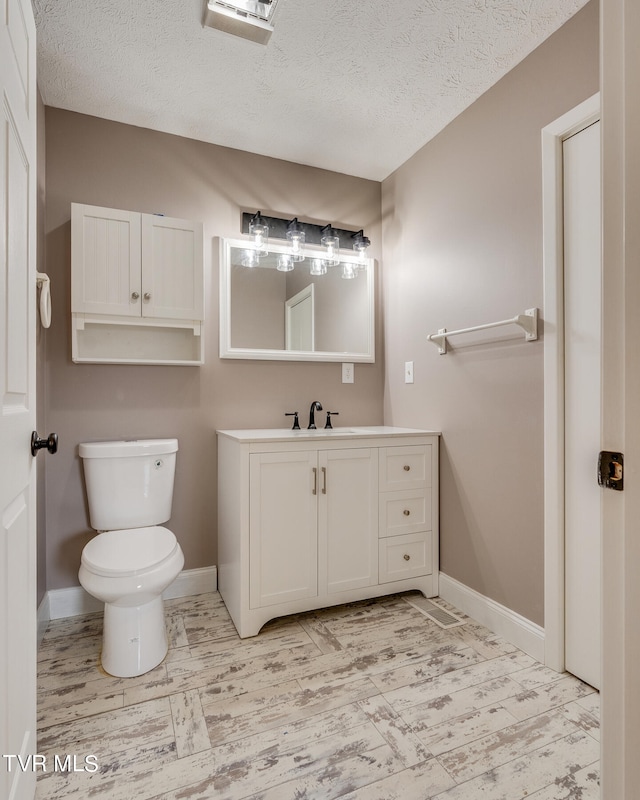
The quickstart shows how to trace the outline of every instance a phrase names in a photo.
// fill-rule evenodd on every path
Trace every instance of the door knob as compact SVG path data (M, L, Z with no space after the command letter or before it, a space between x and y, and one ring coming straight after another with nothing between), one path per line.
M49 453L54 454L57 452L58 446L58 435L55 433L51 433L48 438L44 439L39 438L37 431L33 431L31 437L31 450L32 456L36 456L38 451L38 450L46 448Z

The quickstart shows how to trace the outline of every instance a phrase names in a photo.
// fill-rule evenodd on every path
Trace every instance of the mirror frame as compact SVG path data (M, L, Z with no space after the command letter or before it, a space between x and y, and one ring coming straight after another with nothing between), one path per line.
M220 287L219 310L219 356L223 359L241 359L294 361L375 363L374 259L368 258L366 269L366 288L369 311L369 321L367 334L368 346L366 352L299 351L231 347L231 248L251 249L250 239L231 239L221 238L219 252L219 269ZM269 253L286 253L289 249L286 244L269 242ZM321 256L324 251L321 247L305 246L307 256ZM355 254L341 254L340 263L356 263L358 259Z

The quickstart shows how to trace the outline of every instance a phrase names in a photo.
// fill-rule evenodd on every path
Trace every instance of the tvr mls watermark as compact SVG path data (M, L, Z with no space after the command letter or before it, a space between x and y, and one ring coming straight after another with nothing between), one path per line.
M8 772L16 771L29 772L60 772L75 773L79 772L92 773L98 771L99 767L97 756L93 755L80 756L73 754L47 756L42 754L29 754L25 756L18 754L2 754Z

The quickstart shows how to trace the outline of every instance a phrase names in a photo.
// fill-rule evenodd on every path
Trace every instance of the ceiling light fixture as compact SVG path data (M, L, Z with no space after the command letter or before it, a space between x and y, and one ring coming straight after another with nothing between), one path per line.
M224 32L261 44L267 44L274 29L272 22L278 0L207 0L203 22L204 26L215 28Z

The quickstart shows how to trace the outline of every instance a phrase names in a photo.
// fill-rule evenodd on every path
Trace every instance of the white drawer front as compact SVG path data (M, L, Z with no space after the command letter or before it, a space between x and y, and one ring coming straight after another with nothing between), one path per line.
M394 536L428 530L432 530L431 494L425 495L425 491L415 490L381 493L379 501L380 518L379 533L380 537Z
M417 489L431 486L431 445L418 445L402 447L389 447L380 449L380 490L385 491Z
M432 573L432 532L421 532L379 540L379 582L384 583L428 574Z

